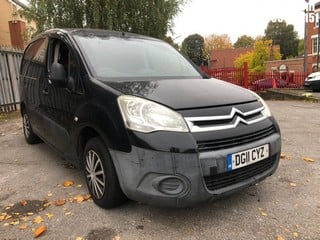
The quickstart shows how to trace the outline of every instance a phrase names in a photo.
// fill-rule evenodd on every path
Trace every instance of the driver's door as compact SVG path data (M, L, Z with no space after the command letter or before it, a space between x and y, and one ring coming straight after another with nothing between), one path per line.
M48 143L61 152L65 152L67 149L70 142L70 134L74 121L74 115L78 105L83 98L84 92L82 82L80 75L80 65L76 56L69 45L60 39L52 38L49 42L47 77L43 83L40 91L42 95L41 102L41 109L45 117L44 124L46 130L45 137ZM53 86L50 80L50 68L53 63L59 63L64 66L66 74L66 78L74 82L74 89Z

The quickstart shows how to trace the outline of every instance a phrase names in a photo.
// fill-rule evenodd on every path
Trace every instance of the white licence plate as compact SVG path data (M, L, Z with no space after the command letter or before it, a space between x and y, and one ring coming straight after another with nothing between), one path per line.
M269 157L269 144L267 144L260 146L244 151L231 154L230 153L227 157L228 168L228 172L254 163L260 161Z

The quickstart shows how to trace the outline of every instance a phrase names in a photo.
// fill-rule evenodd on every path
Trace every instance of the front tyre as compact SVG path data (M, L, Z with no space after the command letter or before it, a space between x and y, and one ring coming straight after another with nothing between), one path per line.
M123 203L126 198L121 189L119 183L117 175L111 158L108 153L107 148L100 138L95 137L95 138L90 139L86 145L83 156L84 165L84 169L86 181L89 191L95 203L100 207L109 209L117 206Z
M40 143L41 141L41 140L33 131L28 114L25 112L22 113L23 123L23 130L25 139L28 144L33 144Z

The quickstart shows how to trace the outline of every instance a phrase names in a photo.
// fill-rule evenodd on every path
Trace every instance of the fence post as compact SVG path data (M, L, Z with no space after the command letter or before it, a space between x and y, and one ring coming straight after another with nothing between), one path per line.
M243 67L243 72L244 80L243 85L244 83L244 88L247 88L248 90L248 62L244 62Z

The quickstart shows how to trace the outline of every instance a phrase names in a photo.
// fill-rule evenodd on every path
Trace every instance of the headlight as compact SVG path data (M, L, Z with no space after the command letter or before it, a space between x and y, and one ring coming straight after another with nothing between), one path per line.
M258 101L260 101L264 107L264 110L262 112L265 116L270 117L272 116L271 112L269 108L263 99L256 93L250 90L248 91L251 91L258 99Z
M154 102L142 98L126 95L118 97L118 102L126 127L133 130L146 133L163 130L164 131L189 132L189 130L182 116L178 113L168 108Z

